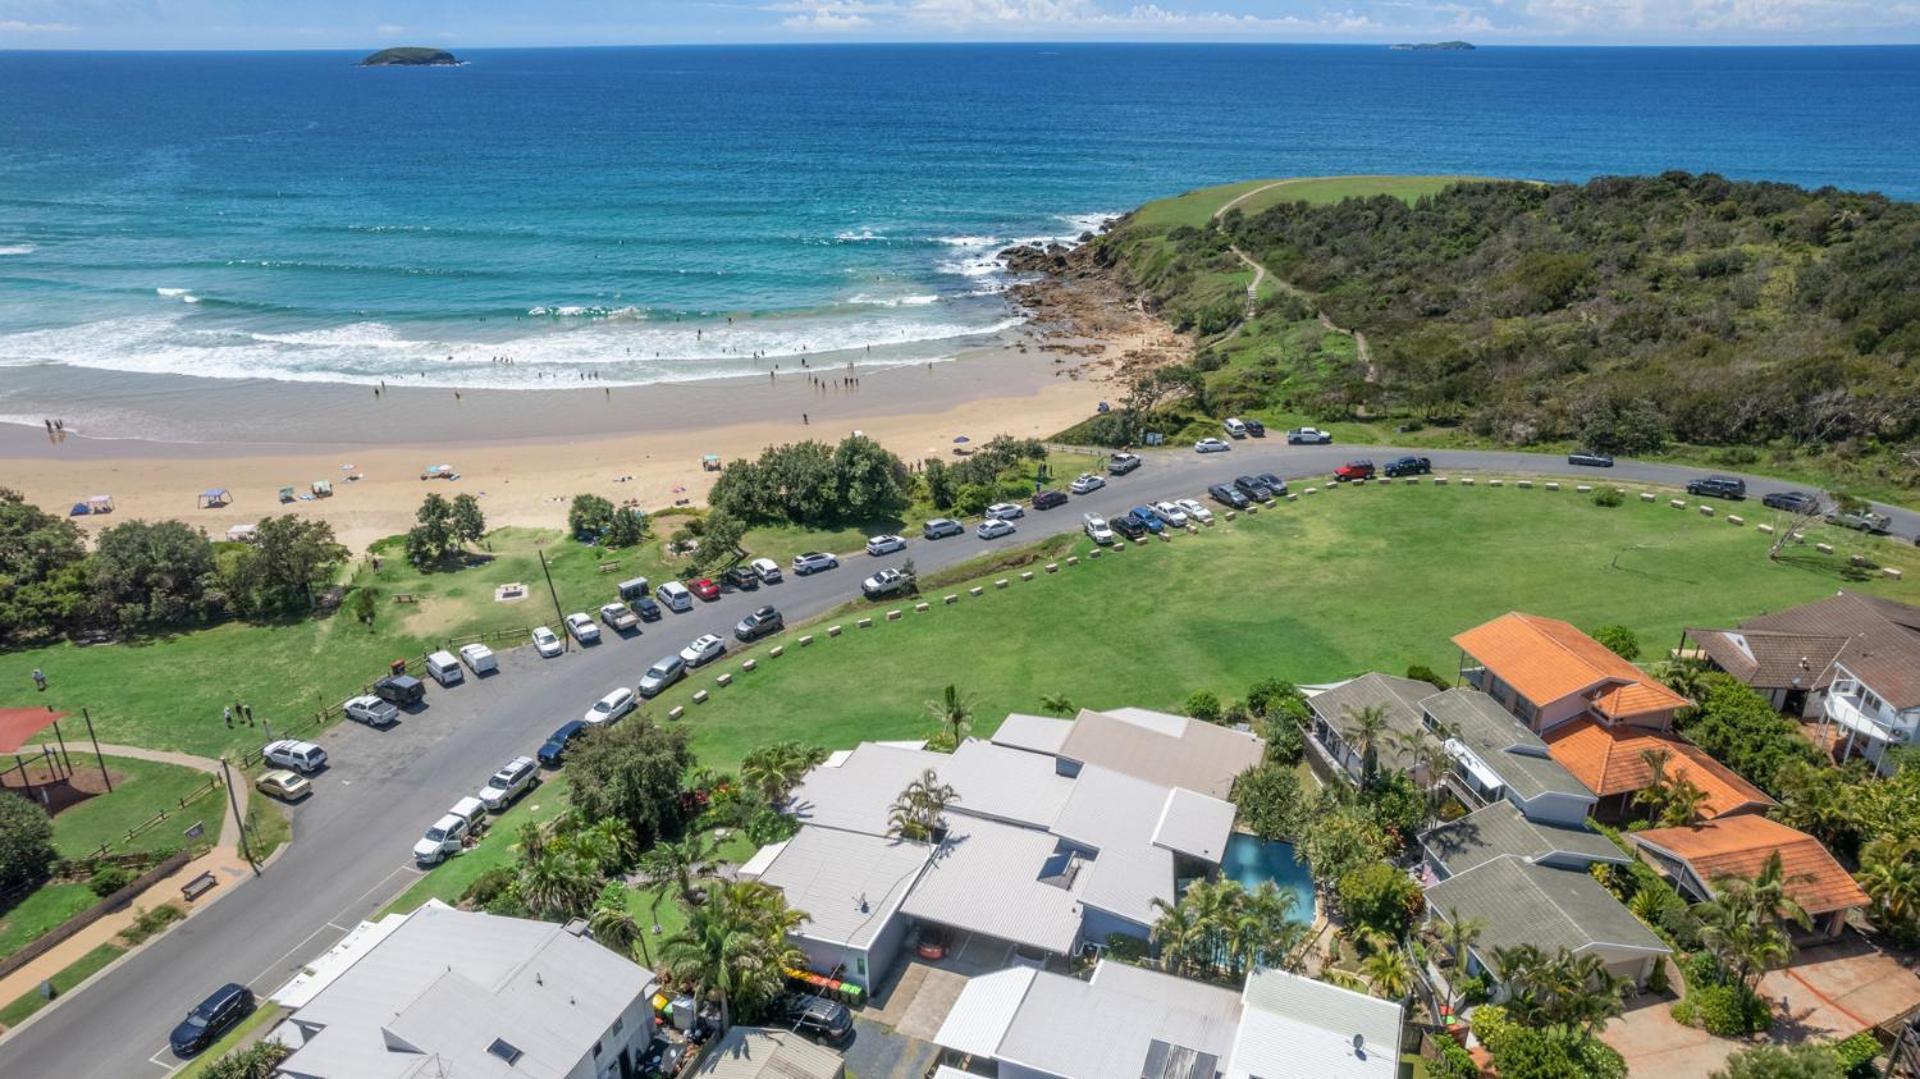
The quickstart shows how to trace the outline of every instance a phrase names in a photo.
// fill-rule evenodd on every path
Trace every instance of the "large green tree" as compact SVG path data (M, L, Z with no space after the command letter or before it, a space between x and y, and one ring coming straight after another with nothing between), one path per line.
M684 820L681 796L683 779L694 762L685 727L662 727L640 712L614 724L593 730L569 753L567 768L570 778L568 794L571 805L586 819L615 818L625 823L643 848L661 836L676 833Z
M218 610L213 545L202 532L182 522L170 520L158 522L131 521L104 529L99 535L96 550L89 561L93 596L98 612L122 628L139 631L200 623Z
M723 1029L736 1017L749 1020L765 1015L786 985L786 970L806 967L806 957L787 938L802 925L807 913L789 909L780 890L756 881L711 882L704 886L702 900L688 909L685 927L661 943L660 964L677 981L720 1006Z
M57 856L53 843L53 827L49 815L42 807L15 793L0 790L0 894L38 882L45 878Z
M81 530L68 520L43 511L12 489L0 487L0 644L14 645L45 637L65 627L86 604L86 583L83 567L85 551Z
M313 608L316 590L325 586L348 556L347 548L336 542L331 525L325 521L304 519L291 514L261 519L252 542L234 546L221 561L221 578L233 609L252 617Z

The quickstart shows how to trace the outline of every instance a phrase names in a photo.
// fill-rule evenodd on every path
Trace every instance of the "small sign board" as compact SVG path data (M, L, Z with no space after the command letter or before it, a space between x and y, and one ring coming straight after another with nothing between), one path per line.
M191 839L200 839L204 833L204 822L197 821L184 831L185 837Z

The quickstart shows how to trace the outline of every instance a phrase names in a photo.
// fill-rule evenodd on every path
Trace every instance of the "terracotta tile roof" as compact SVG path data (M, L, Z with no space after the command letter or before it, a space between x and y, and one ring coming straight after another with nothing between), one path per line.
M1652 766L1643 758L1643 751L1663 747L1674 754L1666 769L1671 776L1685 776L1708 794L1702 811L1711 819L1752 807L1774 805L1773 799L1695 745L1671 736L1632 726L1607 726L1587 716L1544 733L1551 756L1600 797L1642 790L1653 782Z
M1684 862L1701 881L1709 886L1721 876L1755 877L1776 849L1781 855L1787 893L1813 915L1867 905L1868 897L1854 879L1814 837L1759 815L1745 814L1684 828L1652 829L1628 834L1633 841Z
M1613 701L1617 705L1632 704L1640 712L1681 708L1691 703L1567 622L1516 612L1512 612L1456 635L1453 642L1536 705L1544 705L1609 681L1639 687L1638 695Z

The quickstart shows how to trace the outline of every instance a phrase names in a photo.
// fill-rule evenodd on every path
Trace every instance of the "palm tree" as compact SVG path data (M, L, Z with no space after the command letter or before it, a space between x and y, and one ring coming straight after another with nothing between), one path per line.
M976 700L973 695L964 694L953 684L948 684L944 689L940 698L926 702L926 710L933 719L951 731L954 744L957 748L969 726Z
M634 840L631 828L619 818L606 817L586 827L570 816L566 818L557 818L554 824L557 833L550 842L609 872L629 863L633 858Z
M1811 916L1787 892L1780 852L1774 851L1753 879L1728 876L1714 878L1714 898L1693 908L1701 921L1701 942L1752 998L1765 971L1787 964L1793 954L1792 939L1782 923L1791 922L1805 929L1811 926Z
M1334 966L1328 966L1321 971L1317 979L1334 986L1363 994L1369 992L1370 987L1366 980L1358 973Z
M677 842L661 841L642 855L640 861L641 867L656 886L670 881L677 886L681 899L689 906L696 904L700 898L694 887L694 880L705 873L716 852L717 844L708 833L690 832Z
M1677 693L1692 700L1698 700L1703 688L1703 679L1707 669L1701 663L1687 660L1669 660L1655 664L1653 669L1656 678Z
M734 1009L751 1013L771 1002L784 989L786 970L803 967L807 957L787 939L807 916L786 906L782 892L758 881L712 882L705 883L702 902L689 909L686 927L661 943L661 962L670 975L720 1006L722 1032L730 1025Z
M1052 715L1066 716L1075 714L1077 710L1071 699L1064 693L1050 693L1042 695L1040 699L1042 710Z
M530 912L549 920L567 920L585 913L600 890L603 878L598 865L587 861L570 851L549 846L538 858L524 863L518 889Z
M1452 1007L1458 1008L1457 994L1461 983L1468 975L1471 951L1485 927L1485 923L1480 919L1461 915L1456 909L1450 908L1445 912L1443 933L1449 956L1449 992L1447 1003Z
M1402 1001L1411 991L1412 975L1405 957L1398 949L1388 948L1376 952L1362 960L1360 972L1373 994L1387 1000Z
M792 789L808 772L826 759L827 751L821 747L808 745L795 741L784 741L760 747L747 754L741 761L740 780L745 786L759 794L769 806L776 808L785 802Z
M1229 934L1230 953L1237 967L1236 973L1257 967L1286 967L1293 963L1293 955L1311 927L1294 917L1298 897L1293 891L1281 891L1272 880L1262 882L1244 895L1238 915Z
M1871 910L1875 922L1885 928L1902 929L1910 925L1920 908L1920 847L1915 841L1883 836L1867 844L1861 855L1861 871L1857 879L1873 903Z
M1511 994L1507 1004L1517 1020L1531 1026L1562 1024L1594 1031L1622 1012L1626 982L1607 971L1604 962L1594 954L1574 955L1564 948L1549 956L1530 944L1495 951L1495 962Z
M637 944L642 955L651 967L651 958L646 953L644 937L637 922L628 908L626 888L616 882L609 882L603 889L588 918L588 929L591 937L622 957L631 957Z
M1193 967L1195 957L1202 949L1206 930L1185 903L1171 904L1156 897L1152 902L1152 908L1158 913L1151 931L1151 942L1160 950L1162 965L1170 974L1185 974Z
M1652 771L1648 785L1631 795L1631 801L1638 808L1645 810L1650 818L1657 818L1662 812L1667 791L1667 769L1673 757L1672 751L1663 745L1641 750L1640 759Z
M1422 790L1426 816L1425 824L1430 824L1437 818L1446 796L1442 780L1454 766L1454 758L1446 750L1444 742L1422 727L1403 733L1389 732L1386 737L1408 763L1411 771L1423 771L1428 779Z
M1370 786L1378 768L1378 751L1389 738L1389 718L1384 707L1376 705L1356 710L1348 708L1344 715L1350 724L1345 739L1352 750L1360 755L1362 765L1361 779L1363 786Z
M1683 774L1670 779L1662 799L1662 804L1657 823L1663 827L1684 827L1693 825L1701 819L1710 795L1687 776Z
M914 841L931 841L945 828L944 813L947 807L960 799L953 787L941 783L935 770L926 768L921 777L908 784L892 805L889 817L889 834Z

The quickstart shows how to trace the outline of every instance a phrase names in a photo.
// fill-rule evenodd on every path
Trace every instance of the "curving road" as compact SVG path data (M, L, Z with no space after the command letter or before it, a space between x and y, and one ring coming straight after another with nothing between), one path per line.
M531 752L559 723L577 717L608 688L634 683L645 666L704 632L728 636L738 618L760 603L777 604L793 623L823 613L856 595L861 576L909 557L926 573L1001 547L1078 529L1082 512L1114 516L1140 503L1179 497L1203 498L1206 486L1249 472L1275 471L1291 481L1324 477L1335 465L1359 455L1383 462L1404 452L1426 452L1440 473L1468 470L1675 486L1702 472L1677 466L1622 461L1611 470L1574 469L1558 456L1496 451L1405 451L1391 447L1291 446L1274 437L1235 443L1232 452L1202 456L1185 449L1150 451L1142 468L1058 509L1021 518L1017 535L988 543L969 534L932 543L912 537L907 551L882 559L844 554L841 568L717 600L642 627L644 632L544 661L526 647L502 652L499 673L449 689L432 688L427 705L386 732L345 724L322 734L333 767L315 779L315 794L294 810L296 844L263 873L0 1040L0 1076L158 1076L179 1065L165 1049L167 1033L188 1006L225 981L243 980L264 996L416 878L409 851L420 832L459 796L473 792L504 760ZM1920 530L1920 512L1879 506L1893 517L1898 535L1909 540ZM1753 499L1793 485L1759 477L1745 477ZM590 610L605 599L574 596L569 601Z

